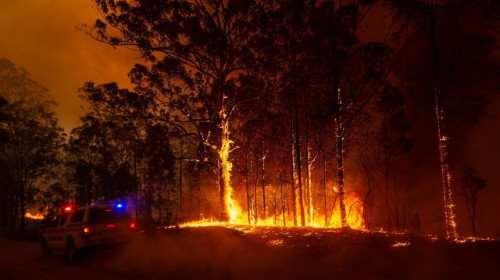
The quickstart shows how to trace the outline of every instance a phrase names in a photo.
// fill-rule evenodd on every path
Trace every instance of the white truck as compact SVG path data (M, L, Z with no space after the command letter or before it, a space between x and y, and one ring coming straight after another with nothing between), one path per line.
M69 262L74 262L77 251L84 248L106 245L112 245L126 242L131 236L136 229L136 225L127 212L124 203L88 206L76 208L66 207L63 213L56 218L40 232L41 240L42 256L47 257L51 255L52 250L65 250L67 258Z

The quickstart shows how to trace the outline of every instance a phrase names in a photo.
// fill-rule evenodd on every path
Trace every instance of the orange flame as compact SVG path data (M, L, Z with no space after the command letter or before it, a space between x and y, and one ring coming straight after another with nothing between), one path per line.
M222 178L225 188L224 203L229 219L228 223L219 221L215 218L204 219L197 221L187 222L179 226L182 227L222 226L237 225L248 225L247 214L233 196L233 189L231 183L232 162L228 159L233 141L230 138L229 123L224 112L222 110L220 114L222 119L221 130L222 128L221 146L219 150L219 155L222 172ZM328 217L327 222L329 223L325 224L325 213L319 214L314 208L312 201L312 193L310 192L307 199L310 204L310 209L307 214L308 226L322 228L341 228L342 226L340 215L339 205L337 202L332 212L327 213ZM356 229L364 229L364 222L362 218L363 208L363 203L358 194L354 192L346 193L345 202L347 209L347 219L350 227ZM279 217L267 214L265 219L259 219L251 226L289 226L294 224L292 216L286 216L284 222L282 216Z
M180 225L182 227L228 226L243 225L248 225L247 213L242 209L237 201L233 199L231 194L228 190L229 195L226 195L226 199L230 221L226 223L213 218L204 219L196 221L187 222ZM347 219L349 227L355 229L365 229L364 221L362 217L363 209L363 204L358 194L354 192L346 193ZM311 210L312 216L311 223L307 226L317 228L342 228L339 205L337 202L334 209L328 213L328 223L325 225L325 220L324 213L318 213L316 209ZM282 215L273 216L272 214L266 217L266 219L262 219L254 220L252 226L279 227L293 227L293 219L290 215L285 217L285 223L283 220Z
M44 219L44 215L40 214L42 213L37 213L34 215L28 212L25 213L25 218L36 220L40 220Z
M229 123L227 120L222 123L222 141L221 148L219 152L220 162L221 160L222 175L222 179L226 188L224 200L227 208L226 210L229 217L229 223L234 224L243 219L243 211L237 201L233 199L233 190L231 184L231 176L232 164L229 160L229 156L231 144L233 143L229 136L230 136L229 127ZM223 120L226 117L223 113Z

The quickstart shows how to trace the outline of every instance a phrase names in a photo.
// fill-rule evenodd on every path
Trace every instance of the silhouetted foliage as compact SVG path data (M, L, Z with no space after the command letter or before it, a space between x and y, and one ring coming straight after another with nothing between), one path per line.
M462 194L465 200L466 207L469 217L471 221L471 225L474 236L477 236L476 226L475 223L477 211L477 205L479 192L487 186L486 180L479 177L475 169L469 166L467 166L464 171L464 174L461 180L461 188Z
M51 108L52 102L43 100L46 89L29 78L28 74L23 68L18 68L10 61L3 59L0 62L0 94L9 102L2 107L4 118L0 125L5 135L0 143L0 160L5 167L6 172L2 172L7 177L6 182L10 182L4 194L4 203L8 204L11 210L3 209L11 213L11 225L14 225L20 215L20 231L24 230L26 207L34 203L35 195L41 190L43 179L48 179L53 176L52 172L54 167L59 164L61 151L64 141L63 130L58 126L56 117Z

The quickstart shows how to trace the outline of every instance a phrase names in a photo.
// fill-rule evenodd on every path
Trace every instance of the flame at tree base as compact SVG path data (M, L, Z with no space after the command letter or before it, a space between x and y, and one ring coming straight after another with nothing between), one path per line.
M196 221L187 222L180 225L182 227L224 226L254 226L277 227L293 227L293 216L285 214L285 222L283 222L283 212L272 216L269 210L265 219L260 218L252 219L251 223L248 222L248 213L241 208L237 201L232 198L231 191L227 191L226 202L228 207L227 212L229 215L229 221L221 221L216 218L208 218ZM347 219L349 227L354 229L365 230L365 225L362 217L363 209L363 204L358 194L351 192L346 195L346 201L348 218ZM334 209L328 215L326 220L324 214L313 211L313 219L306 223L306 227L319 228L342 228L338 202Z
M230 224L236 223L239 219L243 212L242 208L240 206L237 201L233 199L233 190L231 184L231 176L232 164L229 160L230 147L232 143L231 139L228 137L230 136L229 129L229 122L225 120L222 124L222 130L221 147L219 151L219 157L222 177L218 180L222 180L223 196L223 205L222 207L226 208L220 210L228 216ZM222 113L222 120L226 119L226 115Z
M293 217L290 213L266 212L263 219L253 213L245 212L237 201L233 198L233 189L231 185L231 178L232 164L229 158L232 142L230 138L229 123L225 112L221 109L220 116L222 121L221 126L221 145L219 151L220 172L219 183L222 201L221 206L222 219L217 220L216 218L185 223L180 226L192 226L233 225L270 226L283 227L294 225ZM312 205L304 222L308 227L327 228L342 228L342 224L340 216L340 203L335 203L333 211L320 214L315 212ZM347 216L348 227L355 229L364 229L363 212L363 206L362 201L356 193L352 193L346 194L344 203L347 208ZM249 223L249 216L253 217L253 223ZM312 202L312 193L309 198ZM301 217L297 217L299 221Z
M25 218L36 220L40 220L44 219L44 215L40 213L32 214L28 212L25 213Z

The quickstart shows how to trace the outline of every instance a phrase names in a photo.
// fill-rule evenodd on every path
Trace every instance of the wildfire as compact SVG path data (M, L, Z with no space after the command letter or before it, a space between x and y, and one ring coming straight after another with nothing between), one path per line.
M396 242L398 243L394 243L391 247L397 248L402 247L407 247L411 245L411 243L409 242Z
M233 189L231 183L232 162L228 159L233 141L230 138L229 123L225 113L221 110L220 115L222 120L221 127L222 132L221 139L221 145L219 151L219 156L221 172L220 180L222 180L223 194L223 205L221 210L224 211L228 218L227 222L218 220L216 218L199 220L182 224L181 226L189 226L193 227L210 226L248 225L248 215L233 196ZM325 228L341 228L342 224L340 216L340 203L334 203L333 209L326 213L320 213L315 209L313 201L312 191L308 190L306 194L306 201L309 207L307 210L306 220L304 224L310 227ZM364 222L362 217L363 209L363 204L361 199L356 192L344 193L348 226L355 229L364 229ZM253 221L252 226L262 226L281 227L294 225L293 215L287 214L275 215L268 215L269 213L265 213L264 218L257 217ZM334 191L337 195L338 188L334 187ZM295 201L295 205L298 205L299 201Z
M493 238L489 238L473 237L459 237L454 240L454 242L459 243L472 243L480 241L494 241L494 239Z
M218 226L223 226L227 224L225 223L215 219L201 219L201 220L186 222L181 224L180 227L199 227Z
M36 220L40 220L44 219L44 216L42 214L38 213L37 213L34 215L28 212L25 213L25 218Z
M232 198L232 189L228 188L225 199L228 207L227 211L228 211L230 218L229 222L222 222L214 218L202 219L202 220L187 222L179 226L183 227L224 226L229 227L238 225L239 226L249 225L246 214L237 201ZM358 194L354 192L350 192L346 194L347 220L350 228L357 229L365 229L364 221L362 217L363 209L363 204ZM334 209L327 214L327 224L325 224L325 218L323 213L318 213L315 208L310 212L313 212L311 223L308 227L319 228L340 228L342 227L339 204L337 203ZM250 226L269 227L293 227L293 218L287 215L284 223L283 220L282 215L270 215L263 219L253 220Z
M270 246L283 246L284 244L284 240L282 239L274 239L276 240L271 240L266 243Z
M224 181L224 185L226 189L224 199L225 204L227 213L229 217L229 223L234 224L238 223L243 217L243 211L238 202L233 199L233 190L231 184L231 176L232 164L229 160L230 146L231 148L232 141L230 138L229 125L229 121L224 121L222 127L222 135L221 148L219 152L220 162L221 160L222 176L222 180ZM225 119L226 117L223 113L222 117Z

